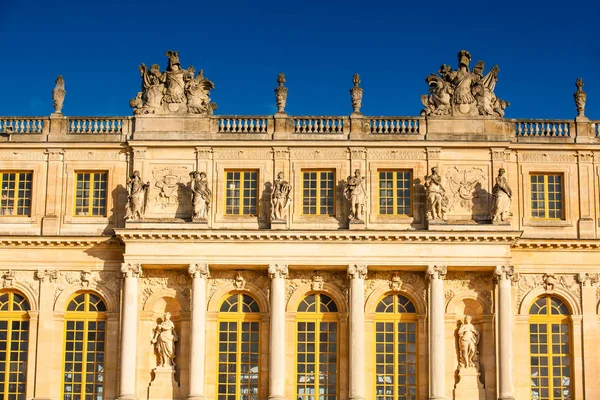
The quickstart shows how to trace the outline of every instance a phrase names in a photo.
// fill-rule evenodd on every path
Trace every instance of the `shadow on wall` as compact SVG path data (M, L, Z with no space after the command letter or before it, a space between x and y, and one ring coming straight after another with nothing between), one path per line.
M271 204L272 182L265 182L261 196L259 200L259 214L257 217L258 219L259 229L270 229L270 220Z
M107 226L103 229L103 235L113 235L115 228L124 228L125 207L127 202L127 195L128 197L127 189L123 185L119 184L116 188L112 190L111 194L112 198L112 203L109 214L108 222Z

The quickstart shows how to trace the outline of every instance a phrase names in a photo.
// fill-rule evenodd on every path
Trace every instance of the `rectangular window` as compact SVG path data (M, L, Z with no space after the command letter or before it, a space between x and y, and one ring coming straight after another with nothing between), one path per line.
M335 215L335 172L332 170L302 170L303 202L303 215L327 215L331 216Z
M225 171L226 179L226 196L225 215L257 215L258 183L258 171L254 170L243 171L237 170Z
M75 179L76 183L75 190L75 195L74 216L106 216L107 190L107 172L75 172Z
M530 174L531 194L531 214L532 218L547 219L564 219L563 210L564 205L563 200L563 174Z
M0 173L0 215L7 216L31 216L32 185L32 172L24 172L18 171L12 172L4 171Z
M379 178L379 215L412 215L411 203L412 193L412 171L404 170L378 170Z

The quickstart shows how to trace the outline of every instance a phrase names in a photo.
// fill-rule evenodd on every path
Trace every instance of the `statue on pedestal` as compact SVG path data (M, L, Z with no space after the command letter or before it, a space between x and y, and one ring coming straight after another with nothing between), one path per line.
M587 96L586 92L582 89L584 85L582 78L577 78L576 83L577 90L574 94L574 98L578 117L584 117L585 108Z
M479 342L479 333L471 323L472 317L468 315L464 317L464 322L460 327L458 331L459 347L459 368L476 368L476 363L478 356L477 346Z
M432 174L425 176L426 204L426 216L428 221L446 221L446 216L448 200L444 189L441 183L441 177L439 174L438 166L431 169Z
M128 195L126 209L125 220L143 220L145 212L147 200L147 191L149 186L149 182L143 183L139 171L134 171L130 178L128 179L127 184Z
M271 194L271 204L272 208L271 213L271 221L281 221L285 220L285 212L291 201L291 191L292 187L288 182L284 180L284 172L279 172L273 186L273 190Z
M211 197L212 193L209 187L206 178L206 173L204 172L193 171L189 174L192 178L191 185L192 197L193 213L192 220L208 221L208 213L210 209Z
M52 92L54 109L54 114L62 114L62 110L66 93L65 86L64 78L60 74L56 79L55 83L56 83L55 87Z
M171 320L171 313L166 312L161 323L158 323L156 328L154 336L151 342L155 345L156 352L158 356L157 367L175 367L175 343L178 339L175 329L174 323Z
M285 114L285 110L287 98L288 90L284 85L286 81L285 77L283 73L279 73L277 78L278 86L274 89L275 93L277 109L277 114L281 114L281 115Z
M363 94L364 90L359 86L360 82L360 77L357 72L353 77L353 82L354 86L350 90L351 98L351 102L353 110L353 115L361 115L360 108L361 110Z
M349 218L352 221L364 221L364 211L366 199L366 190L364 182L367 177L361 177L361 173L359 169L356 169L353 177L349 176L345 184L344 191L345 197L350 201L351 207Z
M507 217L512 216L510 209L512 198L512 191L508 184L505 174L506 172L504 168L500 168L496 178L496 182L492 190L493 201L492 216L492 222L506 221Z

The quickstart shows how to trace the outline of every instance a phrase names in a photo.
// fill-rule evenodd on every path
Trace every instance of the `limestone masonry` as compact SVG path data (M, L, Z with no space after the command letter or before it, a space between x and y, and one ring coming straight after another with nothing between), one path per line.
M74 117L63 114L69 110L68 78L58 77L52 95L55 111L48 117L0 117L0 400L106 400L179 399L204 400L599 399L600 281L600 121L586 118L583 81L577 78L573 120L505 119L510 104L495 94L501 69L473 62L470 52L459 51L457 69L445 64L425 79L420 117L372 117L361 114L364 93L358 73L349 78L348 116L289 116L285 110L289 94L284 74L279 74L274 92L277 113L269 116L219 116L209 94L218 86L193 67L182 66L178 52L168 50L166 66L140 64L141 89L130 101L133 117Z

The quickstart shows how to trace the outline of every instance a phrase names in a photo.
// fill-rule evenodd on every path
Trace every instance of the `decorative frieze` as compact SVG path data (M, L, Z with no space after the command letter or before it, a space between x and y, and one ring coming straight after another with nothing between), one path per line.
M517 300L516 305L518 309L524 297L532 290L539 287L543 287L545 294L551 294L555 293L555 290L560 287L569 292L579 299L581 298L581 290L579 278L577 274L557 274L553 273L537 274L533 274L515 273L514 278L517 290Z
M271 149L265 148L259 148L255 149L251 148L245 148L243 149L218 149L214 150L214 159L233 160L241 159L260 160L267 160L272 158L272 154Z
M206 160L210 160L213 158L214 150L213 148L204 148L196 147L195 152L196 150L196 158L199 159Z
M524 162L537 162L544 163L548 162L553 163L575 163L577 154L573 153L558 153L554 152L550 153L533 152L529 153L528 152L524 153L519 153L519 161Z
M427 303L427 298L426 283L422 273L407 271L379 271L375 272L370 272L368 278L365 283L365 300L369 298L373 292L382 286L395 293L400 293L410 291L421 295L423 301Z
M189 275L182 270L168 269L146 269L143 276L140 280L139 285L139 289L142 296L141 308L144 309L149 298L155 293L167 289L172 289L179 293L185 300L185 304L180 304L183 310L189 310L191 305L191 280Z
M384 160L388 159L403 160L425 160L427 154L425 150L407 150L385 149L369 149L368 152L370 160Z
M35 152L33 151L23 151L20 150L16 151L0 151L0 161L46 161L47 156L44 152L40 151Z
M349 152L347 148L314 148L310 149L290 149L290 159L297 160L331 160L338 159L347 160L349 156Z
M211 272L211 277L209 281L208 299L212 298L216 291L225 285L232 285L237 290L248 290L248 286L251 285L260 288L266 296L269 286L270 286L269 279L265 273L261 271L237 270L216 270Z
M100 286L108 291L113 297L118 298L120 290L120 284L119 273L116 271L87 271L53 271L43 279L48 279L55 282L54 298L55 302L63 292L69 288L86 289L93 289ZM40 270L37 275L40 276ZM50 271L44 271L43 274Z
M352 160L364 160L367 158L368 150L365 148L350 148L349 150L351 157Z
M35 282L35 271L30 271L16 270L12 269L1 272L0 279L1 283L1 287L5 289L12 289L17 288L20 286L26 286L29 290L37 295L39 292L39 284Z
M65 161L126 161L126 153L115 151L107 152L109 151L98 151L68 151L64 153L64 157Z
M491 152L491 157L492 161L507 162L511 161L510 160L511 152L505 149L492 149Z
M311 291L326 291L325 283L327 283L336 286L348 302L348 291L347 278L342 272L308 271L294 271L286 282L286 300L289 300L298 288L303 285L309 285Z
M493 309L493 282L488 273L451 271L446 275L445 284L445 294L446 304L456 296L462 293L468 292L474 294L483 307L484 313L491 313ZM503 271L504 274L509 273L508 269Z

